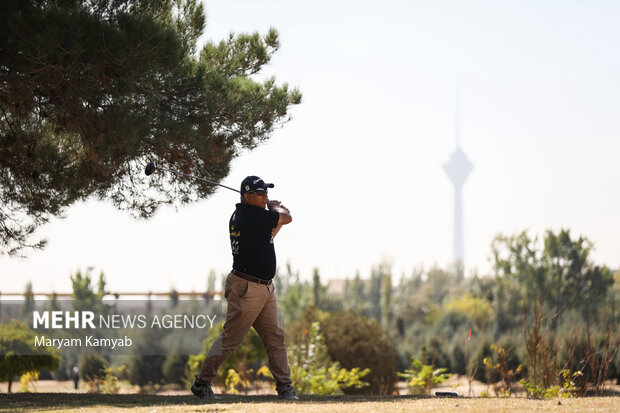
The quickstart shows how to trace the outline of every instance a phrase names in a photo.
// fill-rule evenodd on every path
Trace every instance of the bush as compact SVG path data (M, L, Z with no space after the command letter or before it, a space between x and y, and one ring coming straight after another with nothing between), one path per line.
M460 375L466 375L467 373L468 361L465 352L460 344L455 344L452 348L450 364L450 368L453 373Z
M37 383L39 379L39 372L35 371L31 371L23 374L20 378L20 387L19 392L37 392Z
M242 390L248 386L243 386L244 383L249 383L255 376L255 372L262 366L267 363L267 353L260 337L252 327L237 348L225 359L218 371L214 384L221 385L225 385L230 370L233 369L240 379L238 387ZM212 344L222 332L222 327L220 324L220 328L213 328L209 329L208 336L205 340L203 354L207 354Z
M165 360L165 356L157 355L133 355L129 357L127 364L128 376L130 383L143 387L149 384L160 384L163 380L162 366Z
M105 380L108 361L98 354L85 354L80 359L79 368L80 376L86 381L89 391L98 393L104 380Z
M445 305L445 309L449 312L456 312L465 315L474 322L479 329L483 329L490 323L493 318L493 309L491 304L487 299L475 297L469 294L465 294L464 296L453 299Z
M79 364L79 354L67 353L60 357L58 369L53 373L53 378L58 381L71 380L72 378L72 371L73 367Z
M104 378L105 376L108 363L103 357L97 354L88 354L82 356L79 363L79 369L80 375L83 379L88 380L92 380Z
M424 364L430 365L434 367L438 367L447 368L449 371L452 367L450 357L444 350L442 340L437 337L433 336L428 340L428 344L423 345L420 349L419 356L419 360Z
M34 342L35 332L30 329L26 324L15 321L11 323L5 324L0 324L0 380L8 382L7 390L10 394L13 379L29 372L38 372L43 369L54 370L58 368L59 362L59 358L54 348L40 347L34 347Z
M120 367L114 368L110 367L106 368L106 373L100 387L101 392L105 394L117 394L120 389L119 380L117 375L122 375L124 369L124 365Z
M399 373L399 376L404 377L408 379L408 384L411 394L416 395L430 395L431 389L435 386L442 383L451 377L446 368L435 369L432 365L424 365L418 360L414 358L411 363L411 369L405 370L405 373Z
M172 354L167 356L163 364L162 369L163 376L166 382L172 384L176 384L183 385L183 381L185 373L185 366L190 356L178 354Z
M479 346L470 360L470 365L469 369L473 374L473 379L480 381L487 384L492 384L497 382L500 378L498 372L488 371L483 359L493 356L490 347L492 343L485 340Z
M199 372L204 361L206 357L205 354L201 354L197 355L189 355L188 360L184 368L184 377L182 381L186 389L189 390L195 378L195 375Z
M338 362L332 362L329 357L319 322L314 322L303 338L298 344L289 346L289 358L292 378L294 386L300 394L332 395L337 394L343 394L348 388L355 388L359 389L369 385L361 379L370 373L369 369L362 370L357 367L350 370L342 368Z
M461 312L449 311L442 314L440 317L432 327L433 331L444 337L448 337L458 335L463 338L466 337L468 329L472 328L474 323L468 315Z
M223 386L228 391L238 392L240 390L246 390L250 383L254 379L259 379L259 372L265 370L261 367L266 363L267 357L266 351L262 342L256 331L252 328L239 345L226 359L218 369L218 373L212 384ZM202 354L196 355L189 355L184 364L180 382L185 385L188 389L193 381L195 375L199 372L207 354L211 346L222 331L222 326L220 326L209 329L208 335L204 342L204 349Z
M497 372L501 379L501 386L496 389L496 393L502 396L510 396L514 382L518 379L523 368L521 364L514 365L519 362L517 360L511 352L511 348L504 348L496 344L492 344L490 347L493 355L484 359L483 362L488 372Z
M359 389L350 388L343 390L348 394L372 394L389 395L393 393L396 380L396 366L397 354L392 340L376 320L359 317L352 311L339 311L331 315L321 322L330 359L340 363L346 369L358 368L363 369L369 368L372 372L363 379L368 382L370 386Z

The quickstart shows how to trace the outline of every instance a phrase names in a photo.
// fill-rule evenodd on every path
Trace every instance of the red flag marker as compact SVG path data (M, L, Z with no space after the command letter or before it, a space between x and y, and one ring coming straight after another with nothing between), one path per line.
M470 329L469 328L468 340L472 339L471 338L471 334L472 330Z

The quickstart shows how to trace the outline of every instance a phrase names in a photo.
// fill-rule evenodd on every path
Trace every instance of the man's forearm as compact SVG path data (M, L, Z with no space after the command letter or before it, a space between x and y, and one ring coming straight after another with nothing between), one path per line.
M288 209L280 204L277 200L269 204L268 206L270 210L278 213L282 217L287 217L283 220L281 217L278 224L272 231L272 237L275 237L283 225L288 223L292 221L292 218Z

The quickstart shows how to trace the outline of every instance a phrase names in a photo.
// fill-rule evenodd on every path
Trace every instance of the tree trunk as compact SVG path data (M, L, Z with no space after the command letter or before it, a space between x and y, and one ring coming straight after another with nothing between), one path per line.
M12 381L13 377L9 378L8 383L8 389L7 393L11 393L12 385Z

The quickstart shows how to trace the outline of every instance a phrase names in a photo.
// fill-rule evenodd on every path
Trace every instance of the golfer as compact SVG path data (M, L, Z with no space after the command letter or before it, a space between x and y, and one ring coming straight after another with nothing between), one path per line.
M241 183L241 203L237 204L229 223L230 239L233 257L233 269L226 278L225 295L228 305L226 319L223 331L210 348L200 371L191 388L192 393L202 399L217 399L211 387L220 366L228 356L241 342L252 326L258 333L266 349L269 360L269 368L276 382L276 389L279 397L288 400L298 400L296 392L292 385L283 330L279 324L276 298L272 279L275 275L276 261L273 239L282 226L292 222L291 212L278 201L268 199L268 188L274 188L273 184L265 182L257 176L248 176Z

